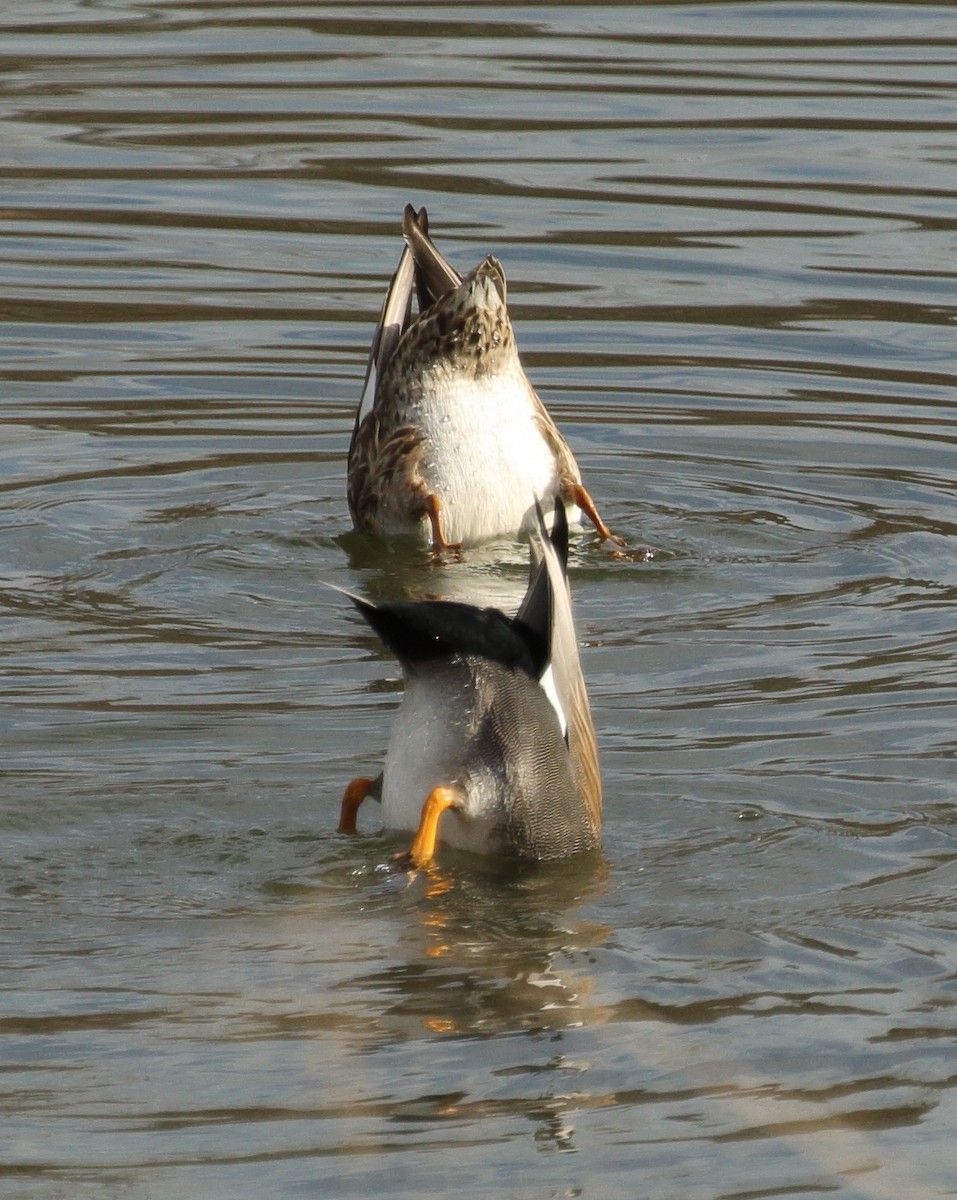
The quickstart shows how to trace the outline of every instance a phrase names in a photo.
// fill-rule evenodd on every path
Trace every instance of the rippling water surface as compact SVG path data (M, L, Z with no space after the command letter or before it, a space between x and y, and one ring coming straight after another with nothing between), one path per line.
M0 15L0 366L4 448L0 454L0 926L0 1194L19 1197L469 1197L706 1200L809 1196L870 1200L957 1196L957 957L955 359L957 19L950 4L366 5L39 1ZM441 572L415 554L349 538L343 465L370 336L398 250L405 202L428 204L437 241L463 269L491 251L503 260L527 369L580 457L589 488L616 531L662 549L653 563L616 562L585 533L573 548L572 583L606 778L606 849L599 859L509 878L458 859L408 883L385 869L395 845L370 819L358 840L333 834L341 786L381 756L399 687L396 668L321 580L378 594L456 589L467 570L503 599L523 585L525 549L501 544Z

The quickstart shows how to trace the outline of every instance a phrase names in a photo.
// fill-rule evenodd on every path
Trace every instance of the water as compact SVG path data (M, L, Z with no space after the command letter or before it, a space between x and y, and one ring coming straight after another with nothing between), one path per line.
M2 27L0 610L3 684L0 829L0 1195L15 1197L407 1197L428 1191L469 1197L706 1200L807 1196L876 1200L957 1195L954 728L955 643L954 168L957 23L950 5L859 3L541 6L50 3L6 7ZM663 549L649 565L614 560L584 534L573 548L572 584L606 779L606 848L598 858L510 878L457 859L407 884L386 869L395 845L368 817L358 840L333 834L341 786L382 755L399 686L395 666L323 580L375 594L457 589L464 576L348 536L343 458L405 202L427 203L438 243L462 269L492 251L504 262L524 362L577 454L604 517L619 534ZM508 544L474 555L467 569L505 602L524 579L524 549Z

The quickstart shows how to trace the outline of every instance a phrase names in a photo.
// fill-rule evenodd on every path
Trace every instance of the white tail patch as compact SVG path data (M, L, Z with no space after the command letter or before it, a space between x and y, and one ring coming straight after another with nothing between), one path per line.
M550 703L555 711L559 721L562 737L567 739L568 721L557 692L551 663L540 679L540 683Z
M503 298L500 293L494 278L487 276L473 281L470 288L473 301L477 307L494 311L503 304Z

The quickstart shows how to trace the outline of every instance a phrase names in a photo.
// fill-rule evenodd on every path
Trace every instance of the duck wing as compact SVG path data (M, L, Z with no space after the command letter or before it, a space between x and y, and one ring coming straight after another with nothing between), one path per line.
M415 280L420 312L424 312L439 298L459 285L463 279L436 247L428 235L428 217L424 206L417 214L412 205L406 205L403 218L403 233L406 244L415 262Z
M412 250L407 243L404 248L395 272L390 283L373 337L362 391L355 419L348 457L348 465L351 470L355 458L360 426L374 403L378 382L392 357L403 333L410 323L413 290L418 274ZM406 210L404 225L409 224L421 233L428 227L427 213L423 207L417 214L410 204Z
M541 507L536 499L538 534L532 537L533 564L528 591L512 623L531 633L530 645L546 645L545 670L539 675L542 685L559 715L572 761L578 789L596 829L601 824L602 794L597 743L588 696L581 668L567 576L568 528L564 505L559 498L555 505L553 528L549 535ZM539 665L542 661L540 653L536 658Z

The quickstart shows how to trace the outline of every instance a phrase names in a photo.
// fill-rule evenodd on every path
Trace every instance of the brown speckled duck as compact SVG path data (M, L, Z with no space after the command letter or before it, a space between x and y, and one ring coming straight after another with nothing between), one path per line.
M438 552L535 529L533 495L547 505L560 498L572 522L587 514L603 540L612 536L583 485L575 458L529 381L520 361L506 302L506 279L500 263L489 256L463 279L429 240L426 210L405 209L403 230L406 246L390 286L373 342L366 384L357 415L348 458L348 502L356 528L384 535L405 533L420 536ZM419 315L412 316L413 290L418 294Z

